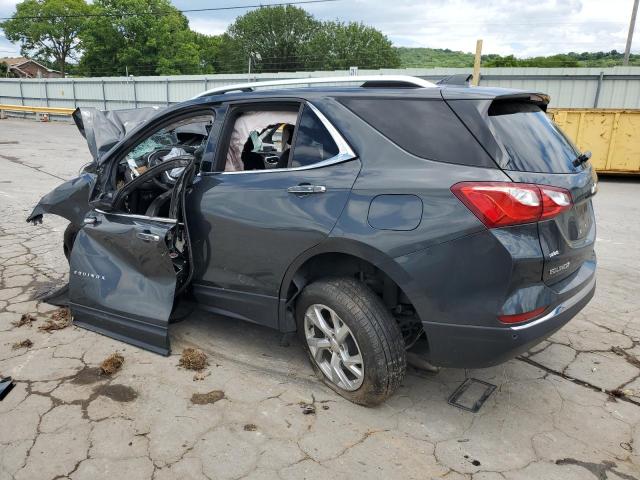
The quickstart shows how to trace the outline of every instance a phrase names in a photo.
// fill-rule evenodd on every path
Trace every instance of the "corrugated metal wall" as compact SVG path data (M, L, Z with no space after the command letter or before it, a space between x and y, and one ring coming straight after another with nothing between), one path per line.
M0 79L0 104L13 104L39 106L64 107L91 106L103 109L130 108L147 105L164 105L188 99L207 89L247 81L247 74L199 76L79 78L22 80L16 79ZM640 109L640 67L614 67L605 69L597 68L486 68L482 70L480 85L532 90L543 92L551 95L551 107L562 108L615 108ZM360 70L358 74L401 74L418 76L430 80L437 80L456 73L470 73L470 69L439 68L435 69ZM251 75L251 80L266 80L325 76L348 75L346 71L302 72Z

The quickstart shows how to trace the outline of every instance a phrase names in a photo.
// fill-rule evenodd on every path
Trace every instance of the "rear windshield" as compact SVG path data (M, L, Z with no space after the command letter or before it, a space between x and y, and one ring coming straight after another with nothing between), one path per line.
M504 169L520 171L548 173L569 173L574 172L578 169L572 165L579 153L575 147L537 105L524 102L497 102L493 103L489 110L489 115L496 132L497 139L504 147L508 155L508 162Z

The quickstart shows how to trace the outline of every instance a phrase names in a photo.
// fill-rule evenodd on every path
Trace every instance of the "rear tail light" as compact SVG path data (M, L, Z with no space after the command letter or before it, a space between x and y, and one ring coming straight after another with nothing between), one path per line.
M501 323L510 324L521 323L532 319L542 314L546 309L544 306L531 311L518 314L508 315L499 315L498 317Z
M498 182L462 182L452 186L451 190L488 228L492 228L520 224L531 223L552 218L571 208L572 204L572 197L568 190L551 186L520 183Z
M540 220L552 218L571 208L572 204L572 198L570 192L562 188L540 185L539 188L542 196L543 208Z

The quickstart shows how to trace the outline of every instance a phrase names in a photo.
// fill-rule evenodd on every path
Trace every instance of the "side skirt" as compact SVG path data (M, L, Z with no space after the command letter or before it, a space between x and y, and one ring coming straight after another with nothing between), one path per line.
M113 313L109 313L70 302L69 305L74 318L73 323L78 326L101 334L165 356L170 355L170 350L168 334L168 328L161 327L128 317L124 317ZM148 342L139 339L148 338Z

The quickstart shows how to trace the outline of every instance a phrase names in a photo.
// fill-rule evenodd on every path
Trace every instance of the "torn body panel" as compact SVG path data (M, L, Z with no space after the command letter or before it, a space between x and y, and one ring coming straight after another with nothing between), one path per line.
M176 275L169 248L169 238L176 232L176 220L153 220L123 215L96 212L94 222L83 227L77 235L70 259L69 301L75 324L106 335L164 355L169 355L168 324L173 305L176 286Z
M27 222L36 224L42 222L42 218L45 213L49 213L57 215L67 219L75 225L81 225L84 218L90 209L88 202L90 193L95 183L96 175L89 173L84 173L79 176L65 182L44 196L41 199L27 219Z
M165 108L152 108L111 111L102 111L92 108L78 108L73 114L73 119L80 132L86 140L95 164L101 164L105 153L134 130L152 118ZM47 213L55 214L67 219L77 226L82 225L82 220L90 209L88 202L91 192L96 181L96 175L85 172L79 176L64 183L50 192L41 199L27 219L31 223L41 223L43 215Z
M80 132L86 140L94 161L99 165L103 163L103 156L126 136L165 109L165 107L154 107L109 111L101 111L94 108L83 108L76 109L72 116L74 121Z

